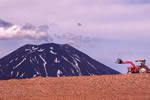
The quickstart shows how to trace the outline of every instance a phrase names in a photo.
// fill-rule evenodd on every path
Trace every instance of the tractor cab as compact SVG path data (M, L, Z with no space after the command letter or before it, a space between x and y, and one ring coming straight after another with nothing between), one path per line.
M146 61L145 59L138 59L134 61L136 62L140 62L140 63L139 67L138 65L139 73L147 73L149 70L147 65L145 65Z

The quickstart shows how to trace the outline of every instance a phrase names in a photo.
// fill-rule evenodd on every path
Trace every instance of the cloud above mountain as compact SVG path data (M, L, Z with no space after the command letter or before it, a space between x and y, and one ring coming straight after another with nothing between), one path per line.
M38 27L35 26L31 24L26 24L23 26L21 26L9 23L10 22L6 22L2 20L0 22L0 38L1 40L14 39L23 39L38 40L43 40L48 41L48 34L47 29L48 31L48 26L46 25L42 25Z

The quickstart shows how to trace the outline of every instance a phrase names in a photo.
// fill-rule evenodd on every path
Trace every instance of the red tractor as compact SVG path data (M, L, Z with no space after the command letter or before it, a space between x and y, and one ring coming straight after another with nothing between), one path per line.
M136 66L132 61L124 61L120 59L117 59L117 63L120 64L131 64L131 67L128 67L128 73L127 71L128 74L135 73L149 73L150 71L150 70L147 65L145 65L146 60L144 59L139 59L134 61L137 62L141 62L141 65L140 66Z

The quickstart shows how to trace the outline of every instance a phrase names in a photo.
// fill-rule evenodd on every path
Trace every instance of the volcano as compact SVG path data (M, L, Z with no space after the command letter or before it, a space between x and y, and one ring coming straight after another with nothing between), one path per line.
M13 78L18 79L31 78L39 76L46 77L54 77L73 76L82 76L97 75L116 74L120 74L120 73L95 60L78 50L67 44L62 44L48 43L46 44L38 45L34 45L28 44L23 46L6 56L0 59L0 80L15 79Z

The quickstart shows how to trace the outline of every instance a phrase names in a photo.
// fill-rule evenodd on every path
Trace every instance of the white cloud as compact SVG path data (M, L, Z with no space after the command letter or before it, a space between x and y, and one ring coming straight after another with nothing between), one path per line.
M0 39L6 40L9 39L24 39L39 40L46 40L48 37L47 38L48 34L48 33L43 31L30 29L23 29L21 26L15 25L12 26L7 28L1 27L0 28Z

